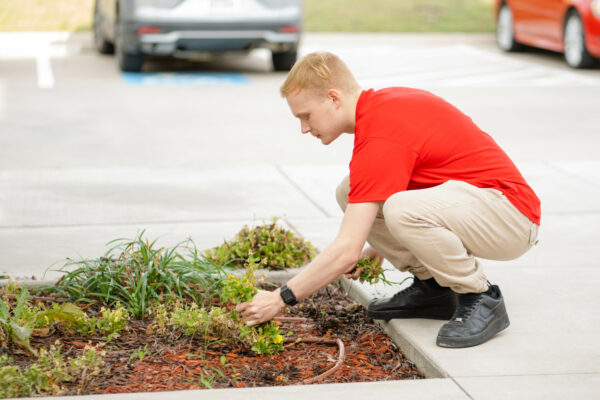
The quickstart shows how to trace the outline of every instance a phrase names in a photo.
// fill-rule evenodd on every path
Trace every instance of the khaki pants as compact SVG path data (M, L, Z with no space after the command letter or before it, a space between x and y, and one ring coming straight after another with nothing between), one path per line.
M519 257L536 243L538 227L513 206L500 191L488 188L479 188L461 181L449 181L438 186L420 190L409 190L393 194L382 205L368 237L369 244L401 271L408 271L421 280L433 277L441 285L447 287L458 293L480 293L487 290L487 279L475 257L497 260L510 260ZM337 188L336 195L340 207L345 210L348 201L349 181L347 176Z

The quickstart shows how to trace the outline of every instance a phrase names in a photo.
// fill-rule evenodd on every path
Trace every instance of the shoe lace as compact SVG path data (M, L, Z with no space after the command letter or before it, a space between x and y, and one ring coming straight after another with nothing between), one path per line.
M451 320L461 321L469 318L476 307L483 297L479 294L469 294L467 295L462 295L459 299L459 304Z

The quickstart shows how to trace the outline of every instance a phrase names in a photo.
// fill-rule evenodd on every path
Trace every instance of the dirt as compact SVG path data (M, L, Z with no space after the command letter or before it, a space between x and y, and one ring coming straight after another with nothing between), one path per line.
M88 394L163 391L215 388L273 386L315 383L364 382L424 378L415 366L403 356L401 351L379 327L366 315L363 307L349 299L337 285L330 285L308 299L285 310L278 320L284 333L293 332L286 338L284 351L277 355L257 356L228 342L208 343L176 333L165 336L155 335L148 330L150 321L132 320L128 331L105 346L107 373L99 377L83 389L75 384L67 384L68 394ZM58 341L68 356L77 356L88 342L103 343L103 338L69 337L57 332L45 338L32 338L33 348L48 347ZM22 366L30 364L33 360L27 356L9 351L16 363ZM147 346L143 357L130 358L133 351ZM340 339L344 347L344 358L340 363L340 348L334 339ZM329 376L318 378L320 374L326 373L338 364L337 369ZM312 339L329 341L325 343L302 342Z

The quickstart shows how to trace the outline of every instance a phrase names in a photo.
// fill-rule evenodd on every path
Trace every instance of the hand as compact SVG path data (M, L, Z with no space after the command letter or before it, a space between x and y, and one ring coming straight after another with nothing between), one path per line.
M379 260L378 264L380 267L383 263L384 258L378 251L373 248L369 246L362 251L359 259L363 259L363 258L367 257L371 259L377 259ZM357 268L353 267L345 272L346 278L356 280L359 278L363 268Z
M357 280L359 278L362 271L362 268L355 268L355 266L352 266L350 270L345 272L345 277L349 279Z
M251 301L242 303L237 306L236 309L246 320L246 324L250 326L271 320L275 316L285 307L285 304L279 293L279 289L272 291L258 291L258 292Z

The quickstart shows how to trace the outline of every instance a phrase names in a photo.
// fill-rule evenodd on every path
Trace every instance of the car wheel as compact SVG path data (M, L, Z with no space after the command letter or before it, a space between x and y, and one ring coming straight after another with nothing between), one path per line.
M594 63L594 59L588 52L585 46L585 36L583 24L581 19L577 12L571 12L567 18L564 31L564 55L566 63L573 68L586 68L591 67Z
M142 69L144 59L143 58L143 54L139 52L129 52L124 49L123 40L123 27L121 23L117 19L116 26L116 32L115 37L117 62L119 67L121 71L126 72L140 72Z
M102 30L101 23L102 17L100 13L98 5L98 1L96 1L94 6L93 29L94 44L98 52L102 54L113 54L115 50L113 44L105 39Z
M288 71L292 68L295 63L297 59L297 50L295 49L290 51L284 52L272 52L272 57L273 67L275 71Z
M512 10L510 8L507 4L503 4L498 14L496 33L496 40L500 49L506 52L518 51L522 46L514 40L514 27Z

